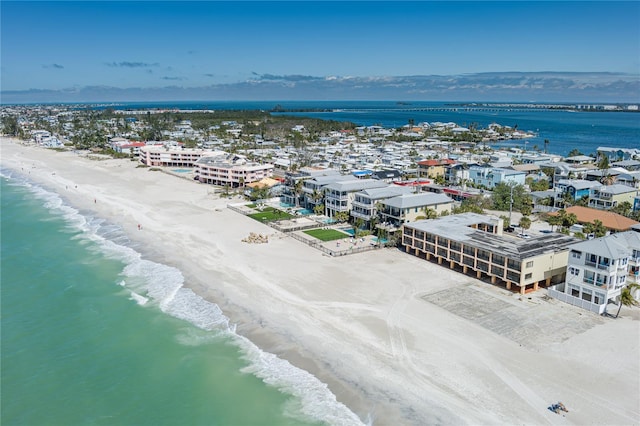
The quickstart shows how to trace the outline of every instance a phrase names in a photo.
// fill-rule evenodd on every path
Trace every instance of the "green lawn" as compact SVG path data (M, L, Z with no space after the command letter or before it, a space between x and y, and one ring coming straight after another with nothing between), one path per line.
M260 212L248 215L255 220L263 222L270 222L280 220L289 219L293 217L293 216L283 211L275 209L270 207L266 207Z
M332 229L314 229L312 230L302 231L309 235L322 241L329 241L347 238L351 236L343 232Z

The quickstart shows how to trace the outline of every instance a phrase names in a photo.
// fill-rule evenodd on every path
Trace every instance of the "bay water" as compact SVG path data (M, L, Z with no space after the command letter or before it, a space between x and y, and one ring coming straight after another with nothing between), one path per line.
M180 270L143 259L119 228L68 206L58 195L28 181L11 171L3 169L1 181L1 314L2 320L1 425L272 425L359 424L358 417L337 401L327 387L313 376L258 348L245 338L236 334L233 326L216 305L204 301L184 286Z
M97 108L132 109L237 110L259 110L270 111L277 106L287 110L299 110L299 112L280 112L271 114L317 118L327 120L348 121L360 126L379 125L388 128L397 128L407 124L411 121L415 123L452 122L462 126L476 125L482 129L493 123L535 133L536 137L519 140L507 141L489 145L496 149L513 147L528 151L545 150L544 140L550 140L547 148L549 153L565 156L575 148L586 155L594 155L599 147L630 148L640 148L640 112L583 111L566 109L526 108L503 105L469 103L465 104L421 101L402 102L384 101L213 101L209 102L195 101L127 103L104 105Z

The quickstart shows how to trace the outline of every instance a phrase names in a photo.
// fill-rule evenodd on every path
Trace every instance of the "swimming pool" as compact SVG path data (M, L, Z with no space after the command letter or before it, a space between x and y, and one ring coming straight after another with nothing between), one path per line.
M353 236L355 236L355 230L352 228L341 228L340 230L349 234Z
M172 169L173 172L178 173L188 173L192 172L192 169Z
M314 213L314 212L308 209L299 209L301 210L297 210L297 213L301 215L310 215Z

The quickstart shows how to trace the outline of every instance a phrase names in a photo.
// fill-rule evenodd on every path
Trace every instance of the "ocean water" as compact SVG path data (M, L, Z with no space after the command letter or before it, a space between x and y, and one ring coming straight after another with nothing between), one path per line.
M464 106L439 102L345 101L240 101L127 103L109 106L118 109L168 108L187 109L241 110L270 110L279 105L286 109L314 109L318 111L277 113L287 115L311 117L328 120L349 121L361 126L378 125L395 128L405 125L411 120L415 122L453 122L465 126L475 123L484 128L493 123L509 126L518 126L518 129L537 133L536 137L524 140L503 142L491 146L495 148L512 147L533 151L535 147L543 151L545 138L549 140L548 152L565 156L576 147L585 155L594 154L599 146L622 148L640 148L640 112L595 112L542 109L528 109L504 107Z
M184 287L182 273L177 269L143 259L119 228L80 212L69 206L57 195L27 181L9 170L3 169L1 176L1 224L2 406L0 424L5 425L280 425L361 424L359 418L338 401L324 384L308 373L258 348L245 338L235 334L233 326L216 305L206 302Z

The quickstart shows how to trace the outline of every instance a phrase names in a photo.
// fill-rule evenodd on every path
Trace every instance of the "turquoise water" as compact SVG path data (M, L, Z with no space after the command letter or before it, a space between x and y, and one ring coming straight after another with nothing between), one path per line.
M178 173L189 173L193 171L190 169L172 169L173 172Z
M311 210L307 209L299 209L301 210L297 210L297 214L298 213L301 215L311 215L315 213Z
M65 204L57 195L13 177L1 181L2 307L2 408L0 423L6 425L266 425L356 424L360 421L328 391L325 385L309 374L270 354L263 352L246 339L235 334L227 319L216 305L206 302L182 285L182 274L177 269L142 259L118 227L82 214Z
M341 228L340 230L352 236L355 236L355 230L352 228Z

